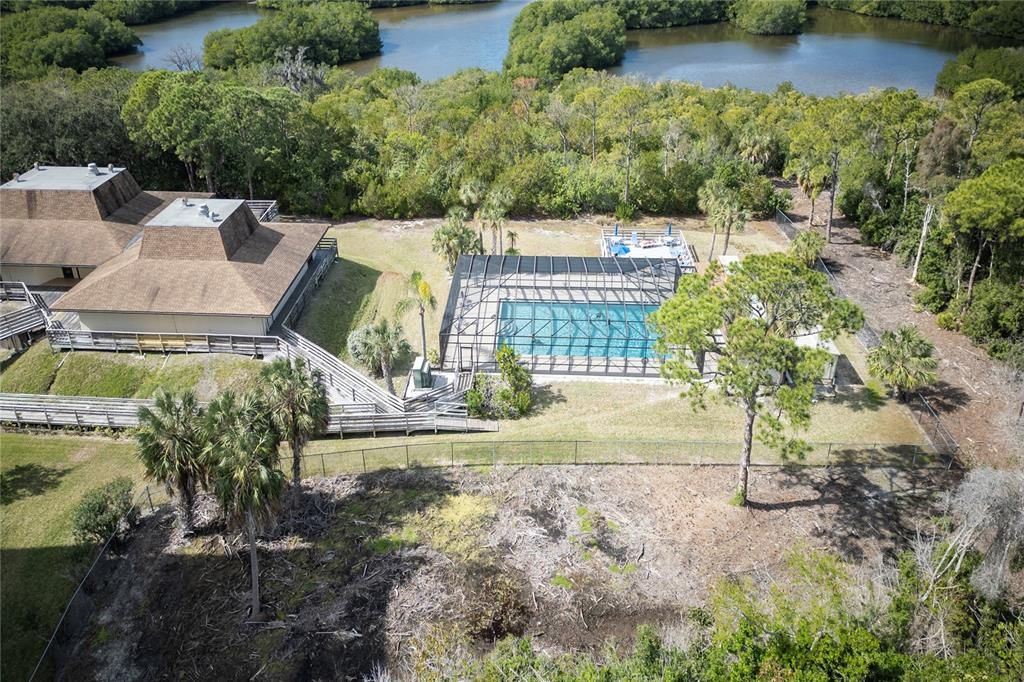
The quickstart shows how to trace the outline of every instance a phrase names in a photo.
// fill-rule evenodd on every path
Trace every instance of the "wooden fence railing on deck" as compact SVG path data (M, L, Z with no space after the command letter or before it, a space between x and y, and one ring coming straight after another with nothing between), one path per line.
M32 294L23 282L16 282L2 281L0 285L0 301L7 301L24 302L24 306L4 314L0 314L0 339L6 339L29 331L42 330L46 325L46 307L42 299Z
M0 422L22 425L128 428L138 426L138 408L152 406L154 401L145 399L82 397L0 393ZM330 405L323 434L372 434L394 432L404 432L408 434L419 431L498 431L498 423L468 417L464 407L438 403L439 409L428 412L389 413L380 411L377 405L369 403L357 405Z

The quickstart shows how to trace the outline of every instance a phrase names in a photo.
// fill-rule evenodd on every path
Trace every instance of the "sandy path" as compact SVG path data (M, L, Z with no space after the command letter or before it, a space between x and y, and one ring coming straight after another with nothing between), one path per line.
M912 299L919 286L908 284L909 271L897 258L874 247L860 243L859 229L844 217L833 222L832 243L826 247L824 261L836 276L845 293L863 307L868 323L877 331L893 328L902 323L912 323L934 344L939 362L939 383L926 394L946 427L959 442L964 452L966 463L1005 466L1024 463L1024 420L1017 416L1024 401L1024 382L1013 380L1007 368L989 357L962 334L941 329L935 324L935 316L918 308ZM793 207L789 214L799 227L806 228L810 205L808 198L797 187L792 187ZM815 225L818 230L827 209L827 194L823 194L815 205Z

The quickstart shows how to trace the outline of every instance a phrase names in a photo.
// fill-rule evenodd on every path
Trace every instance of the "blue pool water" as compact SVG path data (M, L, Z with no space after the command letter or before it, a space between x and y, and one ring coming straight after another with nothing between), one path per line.
M593 304L503 300L500 304L499 345L509 345L522 355L630 358L655 358L654 344L656 337L645 321L647 316L658 309L657 305L635 304Z

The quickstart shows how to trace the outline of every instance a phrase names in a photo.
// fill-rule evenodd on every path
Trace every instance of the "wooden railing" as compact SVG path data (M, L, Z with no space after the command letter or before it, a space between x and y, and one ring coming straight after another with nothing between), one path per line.
M43 329L46 325L45 317L40 309L32 305L28 305L23 308L0 316L0 339L6 339L25 332Z
M32 294L23 282L1 281L0 286L0 301L7 301L24 302L24 306L5 314L0 315L0 339L6 339L25 332L43 329L46 325L46 306L42 299Z
M72 330L50 325L47 332L52 348L63 350L86 350L144 352L224 353L250 355L264 355L279 351L281 340L273 336L255 336L208 334L174 334Z
M276 200L246 200L245 202L259 222L263 223L275 221L279 215L278 210L278 205Z
M120 398L80 397L2 393L0 397L0 421L18 424L57 426L128 428L138 426L138 411L140 407L153 405L153 401Z
M51 427L102 427L122 429L138 426L138 408L153 406L154 400L120 398L82 397L0 393L0 422L22 425L43 425ZM428 412L382 413L374 402L354 405L330 405L323 434L371 434L401 432L408 434L419 431L498 431L497 422L469 418L463 407L439 403L441 409Z

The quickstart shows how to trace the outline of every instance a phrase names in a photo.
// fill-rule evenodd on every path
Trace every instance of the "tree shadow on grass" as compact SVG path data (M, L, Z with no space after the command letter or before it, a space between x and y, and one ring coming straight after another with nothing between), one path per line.
M859 386L840 386L837 390L836 395L833 400L838 404L855 412L867 411L879 411L886 403L886 397L870 386L863 385Z
M534 415L541 413L555 404L560 404L568 402L561 390L548 385L534 386L532 394L531 413Z
M358 320L367 300L373 293L382 274L380 270L343 258L338 258L332 265L316 293L303 312L296 326L296 331L337 356L345 354L347 338Z
M71 472L72 468L60 468L48 467L33 463L17 465L0 475L0 504L5 506L25 498L43 494L57 487L63 478Z

